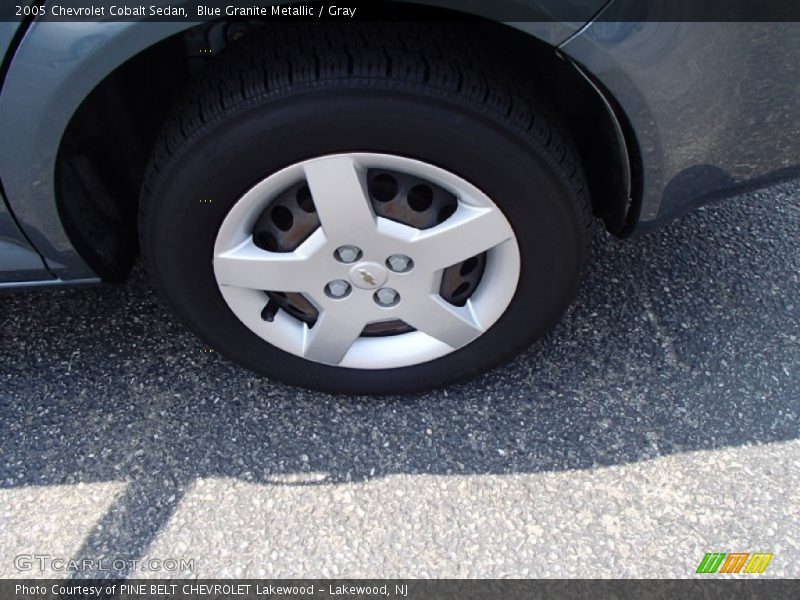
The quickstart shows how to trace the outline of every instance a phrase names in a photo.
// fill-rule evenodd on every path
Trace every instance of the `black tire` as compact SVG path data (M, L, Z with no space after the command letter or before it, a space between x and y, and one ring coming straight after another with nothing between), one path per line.
M559 320L575 293L585 263L592 220L588 194L574 147L532 86L504 60L497 60L471 42L469 51L463 50L465 33L456 26L369 26L363 29L322 23L255 33L216 57L165 126L147 173L140 205L141 246L150 272L170 304L191 330L216 350L248 368L290 384L338 393L379 394L418 391L466 378L509 359L540 337ZM522 260L522 273L517 292L506 312L487 332L466 347L431 362L392 370L344 369L311 362L273 347L245 327L229 309L216 286L211 259L216 233L228 210L252 185L285 166L320 155L348 151L371 151L405 156L432 163L465 178L487 194L501 208L516 232Z

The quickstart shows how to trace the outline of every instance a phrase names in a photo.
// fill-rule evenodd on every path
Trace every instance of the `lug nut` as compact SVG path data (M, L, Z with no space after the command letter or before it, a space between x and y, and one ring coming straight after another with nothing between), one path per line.
M345 245L336 249L334 254L336 259L341 262L347 264L355 262L360 259L363 253L360 248L352 245Z
M325 292L330 298L339 299L346 297L351 291L351 286L346 280L334 280L325 285Z
M400 254L396 254L391 256L387 259L386 263L390 270L399 273L404 273L410 271L414 265L413 261L410 257Z
M400 296L398 292L391 288L381 288L375 292L374 297L376 303L381 306L386 307L390 307L395 305L400 301Z

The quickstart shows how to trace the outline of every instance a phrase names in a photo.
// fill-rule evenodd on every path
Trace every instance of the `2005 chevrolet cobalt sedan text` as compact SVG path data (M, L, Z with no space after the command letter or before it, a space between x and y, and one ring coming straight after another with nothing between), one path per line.
M424 7L392 3L395 20L321 19L241 19L83 22L47 18L32 11L19 22L0 22L0 182L0 286L7 288L123 281L140 250L155 284L185 325L216 350L252 370L289 383L333 392L398 394L444 384L478 373L515 355L553 327L569 305L585 265L592 226L602 226L620 237L653 229L693 206L798 173L800 129L798 24L788 23L659 21L649 18L642 2L626 0L531 0L514 4L547 13L567 6L571 18L494 21L470 14L455 0Z

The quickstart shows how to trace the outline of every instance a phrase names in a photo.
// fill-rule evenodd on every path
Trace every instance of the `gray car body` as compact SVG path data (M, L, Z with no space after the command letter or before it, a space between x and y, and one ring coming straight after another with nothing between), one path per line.
M522 21L509 24L559 49L599 84L598 89L620 120L626 120L633 137L628 144L631 166L638 174L630 195L637 197L635 225L640 232L654 227L707 200L731 194L745 186L758 186L794 173L799 163L800 104L796 100L798 84L796 25L787 23L709 23L632 21L638 6L631 0L571 0L583 18L566 22ZM0 54L6 54L6 71L0 95L0 179L6 196L0 205L0 287L73 284L100 280L73 246L60 220L55 197L55 162L61 140L72 115L95 86L120 65L148 47L194 24L189 22L117 22L67 23L34 21L21 33L17 23L0 23ZM546 13L561 0L531 0L527 3ZM446 1L437 4L464 9L464 4ZM16 35L19 44L9 53Z

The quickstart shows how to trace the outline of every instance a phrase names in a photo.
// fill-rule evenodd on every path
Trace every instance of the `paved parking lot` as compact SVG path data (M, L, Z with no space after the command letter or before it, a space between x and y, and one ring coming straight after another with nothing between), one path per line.
M705 552L766 551L775 555L764 576L800 576L800 180L706 208L649 237L621 243L598 231L591 266L577 302L554 332L510 364L466 384L421 395L378 399L329 396L291 388L251 375L206 349L171 318L139 268L125 286L3 295L0 318L0 577L64 574L51 570L18 571L14 557L32 555L60 558L193 558L195 576L640 577L690 577ZM140 572L126 565L121 572L147 577L179 574L180 570Z

